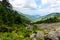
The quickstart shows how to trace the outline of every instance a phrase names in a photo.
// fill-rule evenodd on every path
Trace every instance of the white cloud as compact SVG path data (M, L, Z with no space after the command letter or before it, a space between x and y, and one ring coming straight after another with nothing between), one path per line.
M0 0L1 1L3 0Z
M41 4L43 5L47 4L48 1L46 0L41 0Z
M44 0L46 1L42 0L42 4L40 5L40 9L37 11L41 12L45 12L48 13L46 12L50 13L55 12L60 12L60 0ZM41 7L46 7L47 5L47 8L43 8Z
M13 0L15 1L11 1L11 3L14 7L18 8L18 10L24 13L29 14L27 13L31 14L34 13L32 14L36 13L34 14L40 13L38 14L49 13L56 12L60 12L60 0L41 0L41 4L39 5L36 4L36 0ZM40 8L37 8L38 7ZM33 9L35 10L32 10Z
M37 6L35 0L27 0L26 5L28 6L32 6L30 7L36 8Z
M25 4L25 0L15 0L10 3L14 6L12 7L23 7Z
M43 5L48 4L56 3L56 0L41 0L41 2Z
M22 8L20 7L25 7L28 8L26 7L36 8L37 6L35 2L35 0L15 0L10 3L14 6L12 7L17 7Z

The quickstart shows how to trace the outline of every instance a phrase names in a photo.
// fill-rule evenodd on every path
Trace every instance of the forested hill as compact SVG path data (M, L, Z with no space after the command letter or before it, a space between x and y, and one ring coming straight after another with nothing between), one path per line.
M40 18L35 22L37 23L53 23L60 22L60 13L53 13L49 14Z
M21 15L22 13L19 14L17 11L11 10L7 8L1 3L0 4L0 24L15 24L26 23L30 22L29 18L28 18L23 15Z
M21 11L19 14L17 11L13 10L13 7L11 6L12 7L8 6L11 5L10 3L6 3L8 4L10 5L6 5L5 3L7 2L3 3L3 2L4 1L0 2L0 32L11 32L15 30L16 31L17 31L19 27L19 31L21 27L22 29L26 27L29 22L30 24L30 19L27 17L23 15L22 15Z

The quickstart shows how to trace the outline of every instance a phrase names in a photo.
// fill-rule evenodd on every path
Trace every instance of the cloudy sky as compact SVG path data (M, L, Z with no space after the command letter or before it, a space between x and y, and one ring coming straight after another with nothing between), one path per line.
M36 15L44 15L54 12L60 12L60 0L9 0L11 4L12 4L15 9L25 14Z

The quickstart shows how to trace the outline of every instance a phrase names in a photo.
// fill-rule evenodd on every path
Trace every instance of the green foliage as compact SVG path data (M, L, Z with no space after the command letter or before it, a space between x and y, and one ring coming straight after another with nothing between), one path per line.
M14 32L10 33L4 32L6 33L0 33L0 40L32 40L28 37L29 38L23 38L25 37L21 34L16 33Z
M40 19L40 20L35 22L35 23L39 23L37 24L42 23L53 23L60 22L60 13L51 13L51 14L44 16L41 18Z
M29 18L28 18L24 16L20 14L22 13L18 14L18 12L12 10L6 9L1 3L0 5L0 22L2 22L4 24L9 24L7 25L15 24L19 24L25 22L23 23L27 23L30 22ZM27 21L27 19L28 19L28 20Z
M9 0L2 0L2 2L1 2L5 8L12 9L12 6L9 2Z
M35 25L33 25L33 31L36 32L40 29Z
M1 37L3 40L26 40L26 39L28 40L27 37L29 38L28 36L30 35L31 32L27 29L25 27L28 26L25 24L30 23L30 21L29 18L25 17L24 15L21 15L22 13L19 14L17 11L13 11L13 10L8 9L6 7L5 8L3 4L0 4L0 32L2 32L2 34L1 34L3 37ZM20 38L21 36L22 38ZM20 34L19 34L20 33ZM19 35L18 34L19 34Z
M33 40L30 38L30 34L33 33L28 29L26 28L28 23L29 25L31 22L29 18L23 15L22 14L22 13L19 14L18 12L11 9L6 8L5 5L4 6L1 2L0 5L0 40ZM40 29L35 25L33 25L33 31L35 32L39 30L41 31L41 29Z

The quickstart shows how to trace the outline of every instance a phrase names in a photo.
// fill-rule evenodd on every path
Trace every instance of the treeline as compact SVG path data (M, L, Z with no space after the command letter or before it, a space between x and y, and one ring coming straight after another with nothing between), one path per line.
M39 24L39 23L56 23L56 22L60 22L60 16L59 15L55 15L55 16L49 18L48 17L46 19L45 18L39 21L35 22L36 23ZM45 19L45 20L44 20Z

